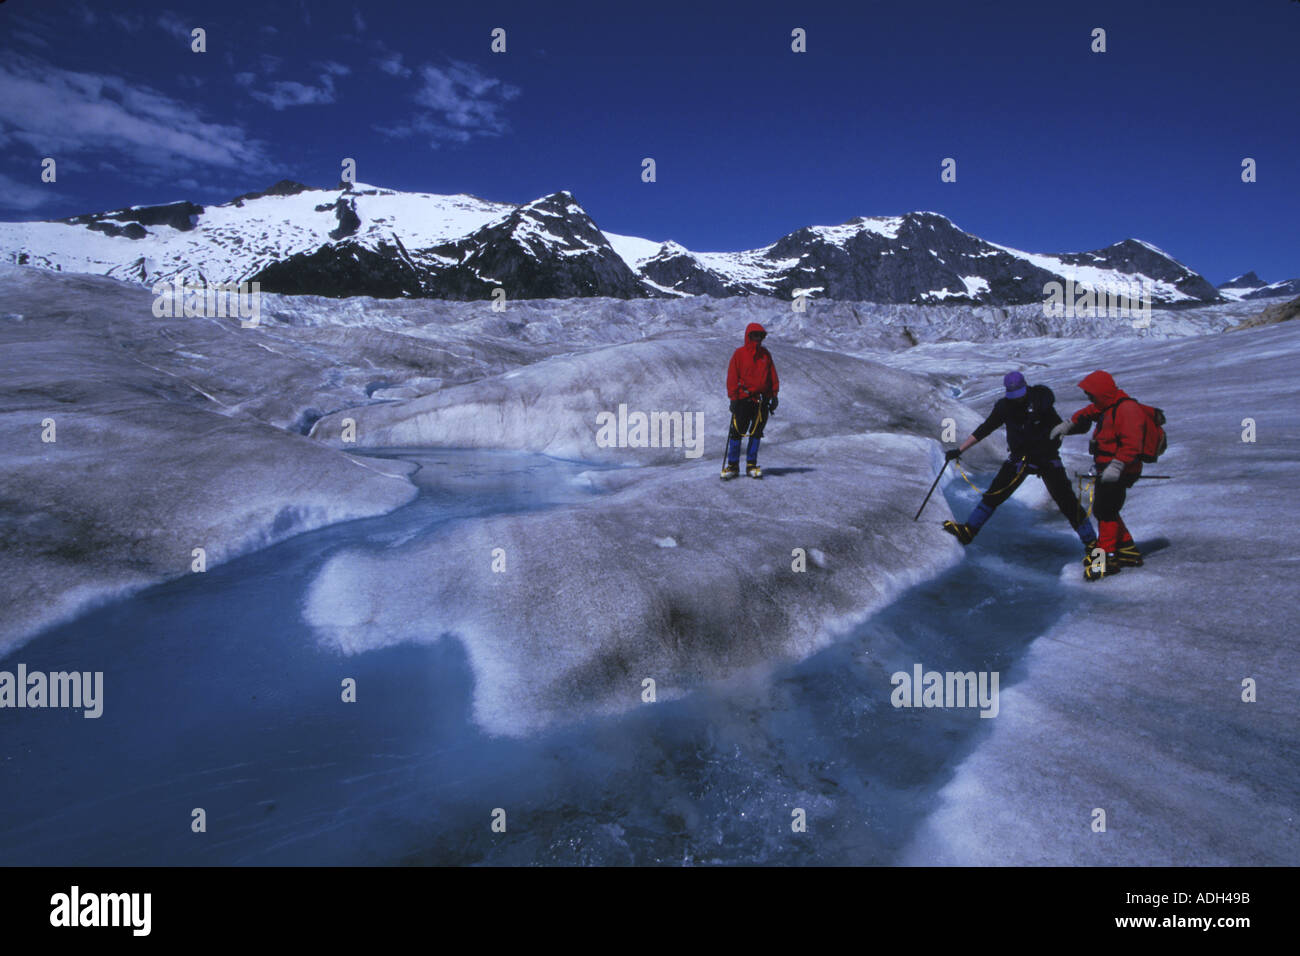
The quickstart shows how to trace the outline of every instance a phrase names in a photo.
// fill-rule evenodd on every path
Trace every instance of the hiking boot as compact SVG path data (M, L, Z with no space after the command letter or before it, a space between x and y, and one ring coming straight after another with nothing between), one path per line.
M975 536L975 532L968 524L955 522L950 520L943 521L943 529L954 536L964 546L969 544Z
M749 477L757 479L762 478L762 468L756 463L749 463L746 468L746 472Z
M720 477L723 481L737 477L739 473L738 464L732 463L728 463L723 466Z
M1091 554L1084 555L1084 581L1096 581L1119 573L1122 569L1115 552L1105 554L1104 561L1097 562Z
M1143 565L1143 559L1134 541L1130 540L1119 544L1116 551L1116 558L1119 565L1125 567L1139 567Z

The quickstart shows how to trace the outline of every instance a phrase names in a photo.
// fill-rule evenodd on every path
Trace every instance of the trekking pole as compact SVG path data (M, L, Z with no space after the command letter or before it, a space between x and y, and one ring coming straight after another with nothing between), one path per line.
M944 464L931 487L914 518L914 521L918 520L921 514L933 493L946 469L948 462L946 459Z

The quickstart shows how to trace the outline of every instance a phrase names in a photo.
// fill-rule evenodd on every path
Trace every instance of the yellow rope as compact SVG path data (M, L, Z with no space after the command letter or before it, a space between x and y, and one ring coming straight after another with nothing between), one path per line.
M1085 480L1088 484L1088 495L1089 503L1085 517L1090 519L1092 515L1095 487L1095 478L1089 478L1089 476L1082 475L1078 476L1079 496L1082 499Z
M953 461L962 477L974 490L982 495L999 495L1007 489L1013 487L1027 468L1027 458L1023 458L1021 462L1020 468L1009 484L995 492L991 489L987 492L982 492L980 488L973 483L962 468L958 459L954 459Z
M752 437L755 430L763 421L763 403L759 402L759 408L755 416L751 421L748 430L740 437ZM739 434L739 430L734 413L732 419L732 429Z

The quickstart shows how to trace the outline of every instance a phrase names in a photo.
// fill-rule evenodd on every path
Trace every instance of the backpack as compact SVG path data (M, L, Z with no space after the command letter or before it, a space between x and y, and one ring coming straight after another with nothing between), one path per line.
M1166 416L1161 408L1145 405L1128 396L1113 405L1114 410L1124 401L1134 401L1144 417L1144 425L1140 443L1139 459L1145 463L1154 463L1167 451L1167 436L1163 427L1166 422Z

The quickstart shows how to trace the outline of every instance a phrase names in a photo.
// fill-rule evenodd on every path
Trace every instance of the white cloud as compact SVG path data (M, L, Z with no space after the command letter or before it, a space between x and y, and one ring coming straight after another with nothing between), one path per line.
M354 8L353 15L353 21L355 30L359 33L363 32L367 29L367 25L360 11Z
M27 30L15 30L11 33L14 38L22 41L30 45L42 48L48 48L50 43L35 33Z
M505 102L515 98L519 92L518 88L503 83L498 79L486 76L471 64L455 62L444 68L424 65L420 71L422 85L415 95L416 102L443 114L452 125L464 127L495 126L499 122L497 115Z
M192 27L187 25L178 15L170 11L163 11L155 21L157 26L179 39L183 40L188 44L192 39Z
M128 159L128 166L174 172L200 166L259 171L270 166L262 145L251 138L241 126L207 121L198 110L167 95L108 74L65 70L33 57L12 54L0 63L0 132L30 147L39 156L54 156L64 166L61 154L90 153L115 153Z
M247 74L235 74L236 82L250 88L250 94L253 98L270 106L277 111L296 106L329 104L335 102L335 77L351 74L349 66L333 61L326 61L317 65L322 71L315 85L289 80L275 81L268 90L253 90Z
M392 76L404 78L411 76L413 71L403 64L403 54L394 51L376 58L373 62L383 72Z
M401 139L413 137L418 135L427 137L431 147L436 148L448 143L464 143L473 139L473 134L469 131L441 123L428 114L419 114L405 122L394 124L373 126L376 131L390 138Z
M335 102L332 82L327 75L324 80L329 81L319 86L312 86L296 81L276 81L269 91L251 90L250 94L253 98L270 106L278 112L293 106L329 104Z
M110 18L118 27L125 31L133 34L138 33L145 27L145 20L141 17L123 13L112 13Z
M505 105L519 96L519 88L484 74L474 65L453 60L448 66L424 65L419 70L419 87L414 95L415 103L426 108L404 122L375 127L379 132L392 138L405 138L421 135L428 137L431 146L436 148L445 143L464 143L477 136L499 136L508 130L508 124L503 115Z
M48 184L39 182L39 166L34 164L30 183L16 180L0 172L0 208L29 211L52 202L60 197L56 184Z

